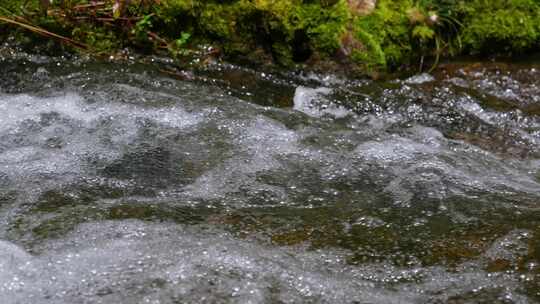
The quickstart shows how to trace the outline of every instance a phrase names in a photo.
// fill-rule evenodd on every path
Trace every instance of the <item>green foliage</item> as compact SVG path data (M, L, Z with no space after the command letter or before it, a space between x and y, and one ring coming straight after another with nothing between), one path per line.
M115 33L111 31L101 27L97 27L87 24L82 24L72 30L71 36L76 40L82 42L87 45L91 47L94 51L99 52L109 52L119 48L121 42Z
M362 64L367 72L371 72L378 69L383 68L387 66L386 57L385 53L381 47L380 42L375 39L370 33L361 31L357 31L357 36L363 43L365 49L360 49L352 51L352 58L357 64Z
M375 11L371 15L359 17L356 21L354 26L358 39L367 46L366 51L375 53L363 56L366 58L371 58L375 60L367 65L380 65L380 68L386 68L386 64L397 65L407 61L411 54L412 50L410 35L410 24L406 13L411 6L412 8L412 2L408 0L401 0L397 1L391 0L379 0ZM381 58L380 49L384 55L384 60Z
M175 46L179 48L184 47L187 43L189 39L191 36L191 34L186 32L182 32L179 38L175 40Z
M463 32L462 30L461 37L464 44L471 52L481 52L492 51L493 46L499 50L503 48L509 51L515 51L519 52L538 46L538 40L540 37L540 2L532 0L475 0L467 4L461 4L461 11L465 14Z
M214 42L219 42L224 50L229 53L247 53L252 52L254 48L261 47L269 49L277 61L286 64L292 63L293 55L297 46L299 36L306 35L310 48L324 56L331 56L340 46L340 36L345 30L350 18L350 14L345 0L335 1L331 5L326 2L320 3L314 2L306 3L296 0L271 1L267 0L243 0L220 2L208 1L210 2L178 0L166 0L159 16L165 14L164 21L172 27L179 28L193 32L194 36L201 37Z
M32 24L87 44L97 51L109 51L126 46L133 46L150 51L168 50L175 54L189 53L189 47L202 43L212 44L228 57L237 56L256 60L257 55L286 66L312 58L330 60L345 57L366 71L386 70L406 65L416 65L426 56L437 62L439 57L467 52L478 53L490 53L501 51L517 53L537 49L540 45L540 0L378 0L375 10L367 15L360 15L350 4L349 0L159 0L106 0L102 1L78 0L55 1L48 5L49 13L43 8L42 0L2 0L0 6L0 16L22 16ZM122 10L115 10L115 3L125 5ZM0 34L14 27L0 27ZM85 4L85 8L72 9L78 4Z
M186 32L182 32L179 38L173 41L168 47L169 50L171 54L178 57L179 56L187 56L191 53L189 49L186 47L191 37L191 34Z
M198 22L202 31L211 36L218 38L226 39L234 36L236 23L239 17L239 12L238 5L222 5L214 3L210 3L205 5L203 10L198 15Z
M21 15L27 11L34 11L39 10L40 6L38 1L15 0L8 0L0 2L0 15Z
M443 51L454 55L461 46L461 41L459 35L461 24L457 19L456 12L459 8L456 1L446 0L380 0L375 11L367 16L359 17L355 22L355 30L358 38L365 46L365 54L356 54L353 59L370 67L378 66L379 69L393 68L405 64L412 64L421 57L433 56L436 62Z
M428 41L432 40L435 36L435 32L433 29L426 25L418 25L413 28L412 35L412 37L417 39L422 42Z
M137 22L132 30L132 33L138 41L145 41L148 39L147 32L152 26L152 21L153 15L145 15L142 19Z
M349 20L351 16L349 10L345 1L339 1L329 9L325 9L319 4L307 4L298 6L296 11L292 17L299 21L294 30L304 30L310 39L314 48L319 51L327 55L333 54L340 46L340 37L345 31Z

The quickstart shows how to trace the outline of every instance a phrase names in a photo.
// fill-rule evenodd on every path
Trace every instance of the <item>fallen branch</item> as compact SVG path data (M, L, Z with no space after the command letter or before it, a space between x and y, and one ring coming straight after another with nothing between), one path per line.
M107 3L105 2L96 2L98 3L94 3L86 4L76 5L71 8L73 10L83 10L91 8L103 7L107 5Z
M161 43L163 45L160 47L164 48L168 48L169 47L169 43L164 39L160 37L156 34L152 32L148 31L147 34L150 38L155 40Z
M110 22L118 20L125 21L138 21L142 19L142 17L125 17L115 18L103 17L83 16L73 17L74 20L92 20L99 21Z
M56 39L62 42L78 48L84 50L88 50L89 48L88 46L82 43L66 37L53 33L42 28L21 22L5 17L0 16L0 21L18 26L26 29L43 36Z

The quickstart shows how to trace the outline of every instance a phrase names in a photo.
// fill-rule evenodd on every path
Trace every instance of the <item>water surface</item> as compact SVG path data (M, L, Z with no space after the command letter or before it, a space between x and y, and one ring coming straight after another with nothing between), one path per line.
M533 303L540 302L540 64L448 64L435 73L388 81L354 80L325 75L261 72L222 63L184 73L154 64L99 62L79 59L30 55L3 47L1 52L0 99L0 291L4 303Z

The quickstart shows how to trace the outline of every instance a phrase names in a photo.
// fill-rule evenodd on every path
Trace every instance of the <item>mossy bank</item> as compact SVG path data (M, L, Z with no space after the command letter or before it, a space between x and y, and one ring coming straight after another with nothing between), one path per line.
M165 52L181 58L202 50L214 56L256 64L275 64L287 67L297 66L326 69L341 69L360 74L375 73L404 68L428 71L440 58L464 54L513 55L537 51L540 46L540 0L473 0L469 1L435 0L227 0L217 1L173 0L105 0L101 1L81 0L4 0L0 6L0 16L71 39L66 42L94 53L107 53L129 47L148 53ZM3 21L0 27L0 34L4 37L15 35L19 40L30 36L21 33L44 33Z

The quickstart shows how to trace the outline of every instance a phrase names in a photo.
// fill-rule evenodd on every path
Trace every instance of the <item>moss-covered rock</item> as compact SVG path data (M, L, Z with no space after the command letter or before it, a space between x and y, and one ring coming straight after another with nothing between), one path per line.
M301 1L286 0L280 1L257 0L253 1L203 2L179 0L166 0L161 12L165 15L169 25L193 31L198 38L219 44L227 54L247 54L260 47L271 53L276 61L285 65L307 60L314 51L329 57L340 47L340 36L345 30L350 18L349 10L345 1L341 0L330 5L326 2L313 2L305 3Z
M163 49L182 54L179 50L202 44L214 45L226 58L244 58L250 62L269 63L291 66L299 63L315 65L333 61L344 68L372 72L414 65L426 58L437 59L441 56L468 53L488 53L501 52L514 54L534 50L540 46L540 3L536 0L345 0L212 0L208 1L186 0L131 0L122 12L115 11L114 0L107 0L99 3L86 0L74 0L49 3L45 8L41 0L5 0L0 5L0 14L12 18L23 17L30 23L87 44L91 49L104 52L130 46L152 51ZM11 26L0 28L0 34L15 28Z
M353 54L353 59L359 64L365 65L367 69L380 68L386 68L388 64L397 65L407 60L412 50L410 38L410 27L406 12L412 5L411 1L406 0L404 1L379 0L376 8L370 15L357 17L354 21L354 29L356 36L363 44L365 48L356 50Z
M460 34L463 42L469 51L489 53L494 51L503 49L510 52L519 52L538 47L540 44L538 40L540 37L540 2L532 0L515 0L511 1L505 0L475 0L467 4L462 4L460 8L465 14L462 31Z

